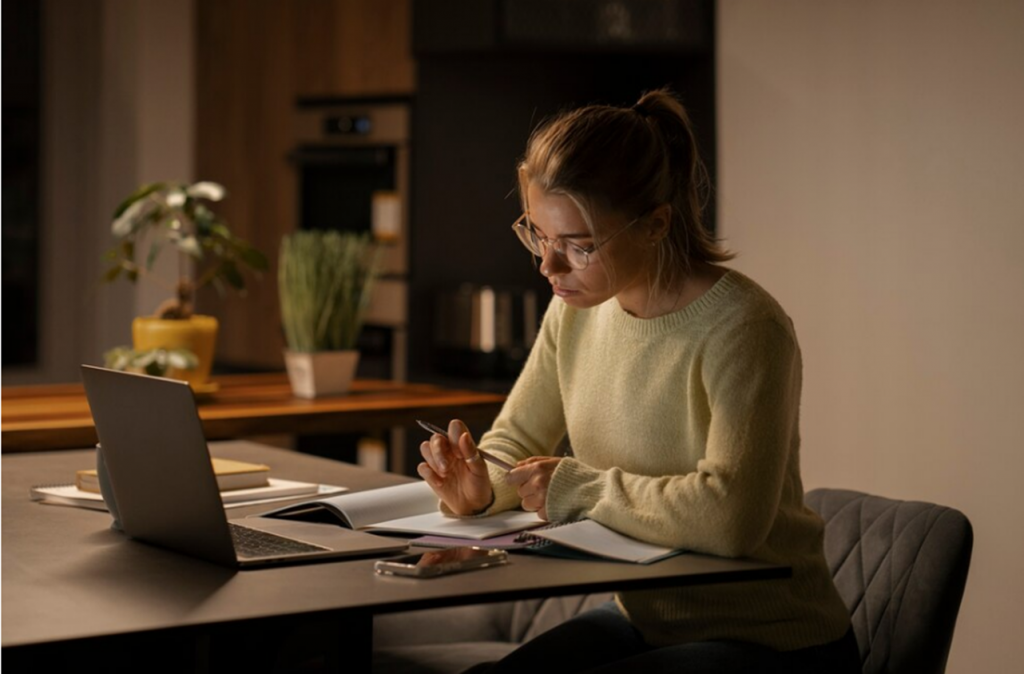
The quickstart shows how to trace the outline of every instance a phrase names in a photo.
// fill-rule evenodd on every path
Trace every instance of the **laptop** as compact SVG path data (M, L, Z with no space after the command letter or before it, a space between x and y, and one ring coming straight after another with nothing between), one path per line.
M226 566L246 568L396 552L406 549L408 542L330 525L256 517L227 520L192 390L187 382L82 365L81 371L122 528L132 538Z

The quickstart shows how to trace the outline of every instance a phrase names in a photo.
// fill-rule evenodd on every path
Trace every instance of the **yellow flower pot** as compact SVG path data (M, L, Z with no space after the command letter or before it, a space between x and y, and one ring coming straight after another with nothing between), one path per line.
M148 317L136 317L132 323L133 345L136 352L155 348L174 349L187 349L194 353L198 360L198 366L192 370L171 369L165 376L187 381L192 385L202 385L207 382L213 361L218 325L217 319L211 316L201 315L193 315L189 319L177 320Z

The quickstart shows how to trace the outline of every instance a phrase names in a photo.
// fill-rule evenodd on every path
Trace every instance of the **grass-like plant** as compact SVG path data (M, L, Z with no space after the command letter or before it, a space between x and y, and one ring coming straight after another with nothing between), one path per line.
M378 244L367 234L313 230L296 232L283 237L280 251L278 277L282 320L288 349L298 352L311 352L353 349L362 327L365 312L378 271L380 252Z

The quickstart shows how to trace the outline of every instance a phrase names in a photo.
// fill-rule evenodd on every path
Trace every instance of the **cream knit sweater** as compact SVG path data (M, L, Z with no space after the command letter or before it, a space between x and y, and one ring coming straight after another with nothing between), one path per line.
M547 514L554 522L587 517L641 540L721 556L739 556L792 565L792 579L622 593L618 603L651 645L711 640L742 640L786 651L839 639L849 627L848 612L833 585L822 551L823 525L817 515L803 505L799 461L800 354L791 321L769 294L739 272L730 271L699 299L678 312L654 319L638 319L624 312L614 299L591 309L577 310L554 298L525 367L493 427L480 440L479 446L514 461L533 455L552 455L567 433L574 456L559 462L547 494ZM517 507L520 501L499 470L493 472L495 500L490 513Z

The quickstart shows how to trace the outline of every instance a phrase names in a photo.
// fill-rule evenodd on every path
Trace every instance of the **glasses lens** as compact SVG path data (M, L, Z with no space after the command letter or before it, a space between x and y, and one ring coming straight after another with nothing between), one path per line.
M535 255L542 257L543 253L541 242L532 230L526 224L518 223L513 227L519 239L528 250Z
M538 257L543 258L549 247L553 247L556 253L562 257L570 267L579 270L585 269L589 263L589 255L587 251L570 242L561 241L551 242L540 237L529 223L528 217L524 216L521 221L514 224L513 229L521 242L531 253Z
M577 270L583 270L588 266L589 260L588 254L585 250L570 242L566 242L564 246L565 250L564 254L567 262L573 268Z

